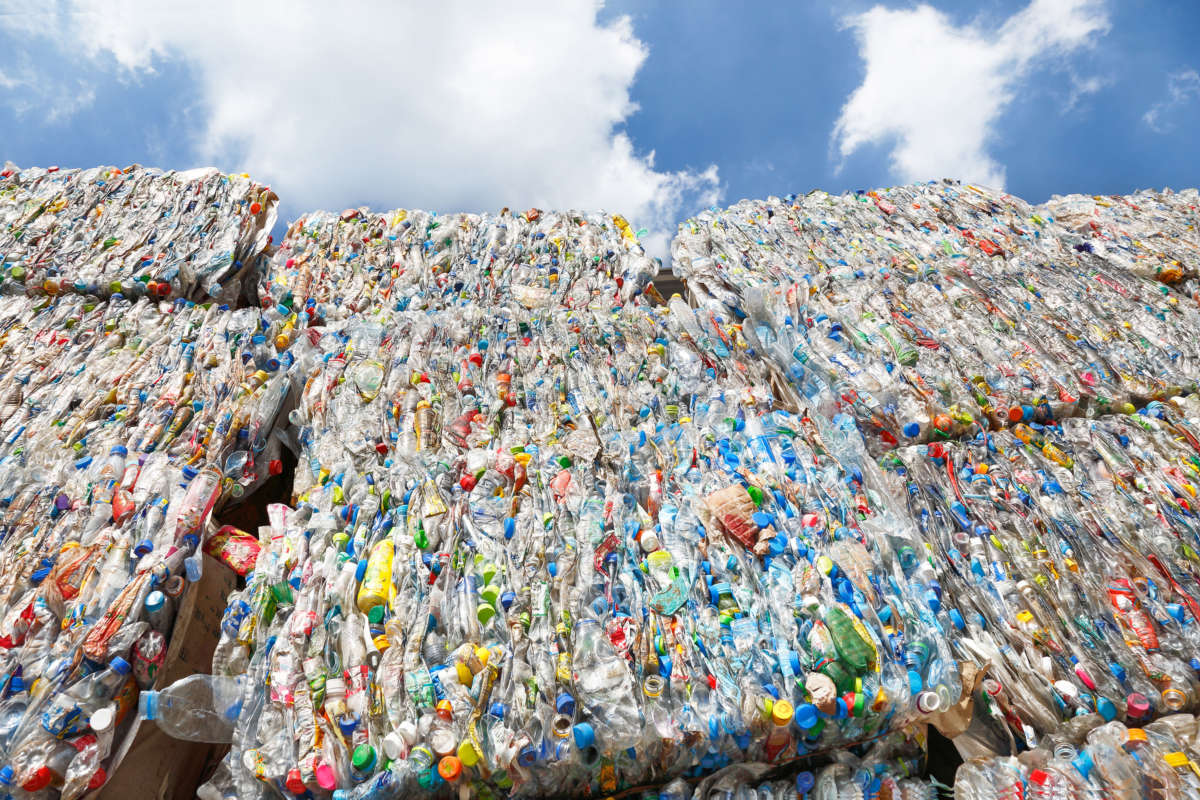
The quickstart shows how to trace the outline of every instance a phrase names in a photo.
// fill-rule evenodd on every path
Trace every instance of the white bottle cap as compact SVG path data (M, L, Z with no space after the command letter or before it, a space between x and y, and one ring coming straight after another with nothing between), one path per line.
M116 710L114 705L110 704L95 711L90 717L89 724L93 731L99 733L111 729L115 721Z
M387 758L391 760L397 760L403 757L409 751L409 746L403 736L398 731L392 731L385 736L383 740L383 751Z
M418 741L418 731L417 726L412 720L406 720L401 722L396 731L403 739L406 744L411 748Z

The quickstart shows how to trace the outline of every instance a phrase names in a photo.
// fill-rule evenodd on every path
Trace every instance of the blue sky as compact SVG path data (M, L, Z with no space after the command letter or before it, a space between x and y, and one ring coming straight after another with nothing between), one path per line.
M602 207L629 215L660 255L677 221L709 204L817 188L836 191L948 176L997 184L1036 203L1057 192L1122 193L1141 188L1200 184L1200 150L1193 145L1200 116L1200 4L1099 0L983 0L979 2L718 3L712 0L659 0L526 4L346 4L334 15L318 3L245 4L230 0L160 4L139 0L0 0L0 157L24 165L148 164L180 169L210 163L228 171L248 171L280 191L286 220L310 208L358 205L476 211L511 206Z

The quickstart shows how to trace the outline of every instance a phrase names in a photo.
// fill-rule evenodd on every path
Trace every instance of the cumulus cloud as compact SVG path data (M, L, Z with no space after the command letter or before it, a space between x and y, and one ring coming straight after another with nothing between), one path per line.
M1143 121L1153 130L1158 133L1167 133L1175 127L1175 123L1170 118L1176 110L1200 96L1200 74L1193 68L1168 74L1167 79L1168 95L1166 99L1151 106L1143 116Z
M195 79L195 130L181 131L200 158L249 172L270 183L295 208L366 204L453 210L483 210L509 207L605 208L651 230L650 244L662 254L679 210L715 203L719 186L716 167L674 172L656 169L653 152L638 152L621 127L636 108L629 95L633 80L647 53L626 16L601 23L599 0L510 4L444 0L435 3L295 2L116 0L0 0L0 24L28 36L52 36L62 49L128 79L151 80L157 64L183 61Z
M988 152L998 119L1015 98L1021 85L1037 65L1088 46L1110 27L1105 9L1099 0L1034 0L1026 8L1002 21L979 20L967 26L956 26L946 15L926 4L907 10L890 10L879 5L844 22L856 34L866 76L844 105L833 133L833 144L843 160L868 144L890 144L892 170L902 181L952 177L1003 187L1006 171Z

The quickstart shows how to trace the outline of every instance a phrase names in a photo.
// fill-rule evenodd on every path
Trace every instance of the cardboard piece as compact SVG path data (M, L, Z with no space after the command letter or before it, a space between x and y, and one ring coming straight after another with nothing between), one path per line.
M106 785L86 796L86 800L125 800L132 797L141 800L184 800L193 798L208 766L220 758L225 746L179 740L166 735L152 722L137 720L117 746L109 770L111 776ZM227 596L236 587L236 577L233 572L211 557L205 556L201 581L185 590L164 665L155 687L161 689L179 679L195 673L209 673Z

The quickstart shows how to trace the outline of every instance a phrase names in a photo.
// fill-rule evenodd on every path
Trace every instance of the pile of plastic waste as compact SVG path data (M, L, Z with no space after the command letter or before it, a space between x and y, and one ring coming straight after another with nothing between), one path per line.
M831 389L841 409L855 417L874 454L905 443L943 440L1020 423L1117 412L1196 389L1200 316L1193 302L1085 246L1079 237L1015 197L952 182L939 182L840 196L817 193L798 198L744 201L723 211L708 211L682 224L673 248L675 271L686 280L701 319L756 328L766 325L773 337L755 346L795 383L813 377Z
M328 792L342 799L455 789L533 796L575 791L610 792L745 761L778 762L875 738L959 700L959 674L923 592L911 588L900 569L914 539L849 418L817 416L732 329L712 336L679 297L664 306L645 304L647 261L618 218L531 213L441 218L419 213L311 215L282 241L263 292L274 303L311 309L290 350L303 387L290 419L300 451L292 507L272 506L255 572L231 599L214 661L214 680L236 680L243 690L230 753L207 795L248 797Z
M265 250L277 215L277 196L245 175L224 175L212 168L169 173L140 166L61 170L55 167L19 169L10 163L0 173L0 292L54 295L70 292L98 296L120 293L127 297L184 297L198 301L235 302L242 292L242 281Z
M981 800L993 798L1023 798L1116 797L1138 800L1156 798L1190 798L1200 796L1200 752L1197 748L1197 718L1176 713L1140 727L1116 721L1106 722L1095 714L1078 717L1038 747L1015 757L973 759L965 763L957 773L954 789L955 800Z
M161 304L142 298L133 303L116 293L104 302L71 293L36 300L20 295L0 298L0 628L0 786L15 798L77 797L105 783L111 753L134 721L139 690L153 686L166 656L176 612L186 587L200 578L212 511L252 489L270 470L274 445L267 438L289 385L275 348L259 341L262 321L257 309L234 310L179 301ZM209 550L229 564L247 568L257 544L226 540Z
M1076 247L1118 264L1130 272L1168 284L1178 284L1190 294L1196 290L1196 280L1200 275L1200 233L1196 228L1200 195L1194 188L1177 192L1143 190L1127 196L1091 196L1079 195L1055 196L1041 207L1041 212L1081 237Z

